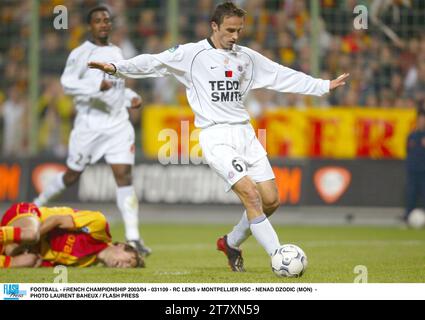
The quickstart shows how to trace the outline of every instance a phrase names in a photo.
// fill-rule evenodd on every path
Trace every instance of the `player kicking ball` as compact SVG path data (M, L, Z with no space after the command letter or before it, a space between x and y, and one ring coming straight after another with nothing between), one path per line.
M241 219L231 232L217 241L217 248L225 253L232 271L245 272L240 245L252 234L270 256L281 246L278 237L268 218L279 206L278 190L273 172L265 151L255 134L248 112L243 103L249 91L253 89L263 88L284 92L321 96L338 87L344 85L348 74L344 74L333 81L313 78L303 73L287 68L272 61L253 50L236 44L243 27L246 12L229 1L217 6L211 20L212 34L210 38L198 42L181 45L159 54L144 54L128 60L123 60L110 63L90 61L89 66L117 76L135 78L160 77L172 75L186 87L187 97L195 116L195 126L202 129L199 138L204 157L212 169L226 181L226 191L232 190L237 194L245 209Z
M87 18L91 39L86 41L70 53L61 80L65 93L74 97L77 114L70 137L66 172L58 175L54 178L34 201L37 206L44 206L53 198L59 195L67 188L76 183L87 166L96 163L103 157L110 166L117 185L116 196L116 202L124 221L127 242L138 250L142 255L147 256L151 253L151 249L145 245L139 234L138 201L132 182L132 167L135 161L135 131L129 120L128 108L140 108L142 101L141 97L133 91L125 87L125 80L108 76L104 73L87 67L88 60L97 59L104 59L108 60L123 59L122 50L108 42L108 38L112 28L112 22L110 14L106 7L98 6L89 11Z

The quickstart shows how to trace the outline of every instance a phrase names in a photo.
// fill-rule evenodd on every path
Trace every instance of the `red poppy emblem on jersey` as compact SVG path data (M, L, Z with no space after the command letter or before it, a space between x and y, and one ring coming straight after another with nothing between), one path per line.
M230 70L226 71L225 72L225 77L230 78L233 76L233 72Z

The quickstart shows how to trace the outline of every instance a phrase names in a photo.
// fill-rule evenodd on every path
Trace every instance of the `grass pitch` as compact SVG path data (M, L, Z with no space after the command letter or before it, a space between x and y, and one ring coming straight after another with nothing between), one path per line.
M83 269L69 268L68 279L70 283L285 283L352 283L357 276L354 272L355 267L361 265L367 267L369 283L402 283L425 282L425 230L411 230L394 227L369 227L347 226L324 227L316 226L275 226L282 243L293 243L298 245L307 253L309 265L304 277L297 279L277 278L270 269L270 258L252 237L242 246L247 273L232 273L228 267L224 254L216 250L215 243L217 238L231 230L231 226L213 225L173 225L154 224L143 226L142 233L146 242L155 251L147 260L147 268L130 270L95 267ZM53 269L30 269L0 270L0 283L52 283L57 274L53 273ZM111 230L115 241L124 239L122 225L114 225Z

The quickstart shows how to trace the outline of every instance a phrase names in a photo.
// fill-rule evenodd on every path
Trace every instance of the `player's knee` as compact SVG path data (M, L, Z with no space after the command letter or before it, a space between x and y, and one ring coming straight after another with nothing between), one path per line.
M128 186L132 184L132 173L131 166L123 166L121 167L113 167L113 171L114 177L118 186Z
M63 177L63 181L66 187L70 186L74 184L78 181L81 174L81 172L67 170Z
M254 184L252 186L250 185L245 186L240 192L240 196L243 198L245 203L249 206L253 208L261 208L261 198L259 193Z
M122 173L115 176L115 178L116 182L118 186L127 186L132 184L132 178L131 173Z
M263 199L263 211L267 216L271 216L278 208L280 206L280 202L278 198L276 197L273 198Z

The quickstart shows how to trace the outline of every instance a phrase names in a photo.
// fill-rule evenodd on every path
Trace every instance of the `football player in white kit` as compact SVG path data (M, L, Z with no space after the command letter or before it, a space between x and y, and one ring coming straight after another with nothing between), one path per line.
M111 167L117 185L116 200L124 221L126 237L129 244L136 248L143 257L151 254L151 249L144 245L139 233L138 208L138 202L132 182L132 167L135 161L135 134L134 129L129 119L128 108L140 108L142 101L141 97L133 91L125 87L125 80L110 76L101 71L88 68L87 63L92 60L123 60L121 49L109 43L108 38L112 28L111 14L106 7L100 6L94 8L88 13L87 20L92 39L86 41L70 53L61 80L65 93L74 97L77 114L70 137L66 172L58 175L41 193L33 202L38 206L42 206L77 181L87 165L96 163L102 156Z
M338 87L344 85L348 74L344 74L332 81L313 78L303 73L287 68L272 61L251 49L235 45L244 26L245 11L229 1L217 6L211 20L212 36L199 42L180 45L161 53L152 55L144 54L131 59L107 63L92 61L89 66L118 76L134 78L157 77L172 75L185 85L188 99L195 116L195 126L202 129L199 138L204 157L210 166L226 183L226 190L232 190L238 195L245 209L241 219L231 232L217 240L217 248L226 254L230 266L233 271L242 272L244 268L240 245L252 234L271 257L280 245L278 237L268 218L279 207L279 197L274 175L265 150L258 140L250 123L250 118L243 101L250 89L265 88L277 91L321 96Z

